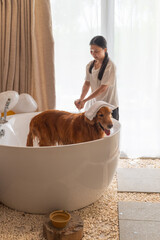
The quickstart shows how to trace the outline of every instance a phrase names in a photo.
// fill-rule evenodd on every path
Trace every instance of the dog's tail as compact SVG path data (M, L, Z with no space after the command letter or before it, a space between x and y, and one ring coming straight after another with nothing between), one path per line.
M33 146L33 136L31 132L31 130L28 135L27 140L26 146Z

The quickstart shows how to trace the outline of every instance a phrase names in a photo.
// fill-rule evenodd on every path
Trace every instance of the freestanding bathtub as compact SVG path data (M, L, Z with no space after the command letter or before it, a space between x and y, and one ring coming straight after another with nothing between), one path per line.
M111 135L99 140L91 141L83 143L70 145L45 147L25 147L29 127L29 123L32 117L38 113L26 113L24 114L18 114L8 117L8 122L0 126L0 132L3 128L5 135L0 137L0 201L9 207L17 210L32 213L37 213L41 214L48 213L56 209L70 210L70 211L82 208L96 201L101 196L103 192L110 184L115 173L119 157L119 146L120 124L119 122L113 119L114 126Z

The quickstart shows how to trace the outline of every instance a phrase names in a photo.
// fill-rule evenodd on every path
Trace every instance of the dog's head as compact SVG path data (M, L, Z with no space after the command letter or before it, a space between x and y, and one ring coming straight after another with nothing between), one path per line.
M113 127L113 123L111 117L112 116L111 113L112 111L107 107L101 107L97 113L95 119L96 117L95 121L97 122L107 135L111 134L110 133L110 129Z
M113 123L111 118L112 116L112 112L106 105L105 107L101 107L98 111L95 117L90 121L91 120L86 121L92 125L94 125L96 122L101 128L101 130L102 128L107 135L111 134L110 133L110 129L113 127Z

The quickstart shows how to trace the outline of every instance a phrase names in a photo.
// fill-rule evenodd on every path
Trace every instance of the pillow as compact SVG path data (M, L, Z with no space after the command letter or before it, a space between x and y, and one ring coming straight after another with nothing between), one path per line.
M37 109L37 104L35 100L34 100L32 96L26 93L23 93L19 95L19 99L17 104L12 108L12 111L16 113L20 113L35 112Z

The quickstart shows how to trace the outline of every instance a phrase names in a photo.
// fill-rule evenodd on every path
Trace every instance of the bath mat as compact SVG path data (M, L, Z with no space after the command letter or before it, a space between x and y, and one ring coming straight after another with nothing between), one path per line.
M121 192L145 192L160 193L160 169L139 168L138 168L119 168L117 169L117 173L118 191Z
M159 240L160 238L160 203L132 202L119 202L118 205L119 222L120 240L151 240Z

